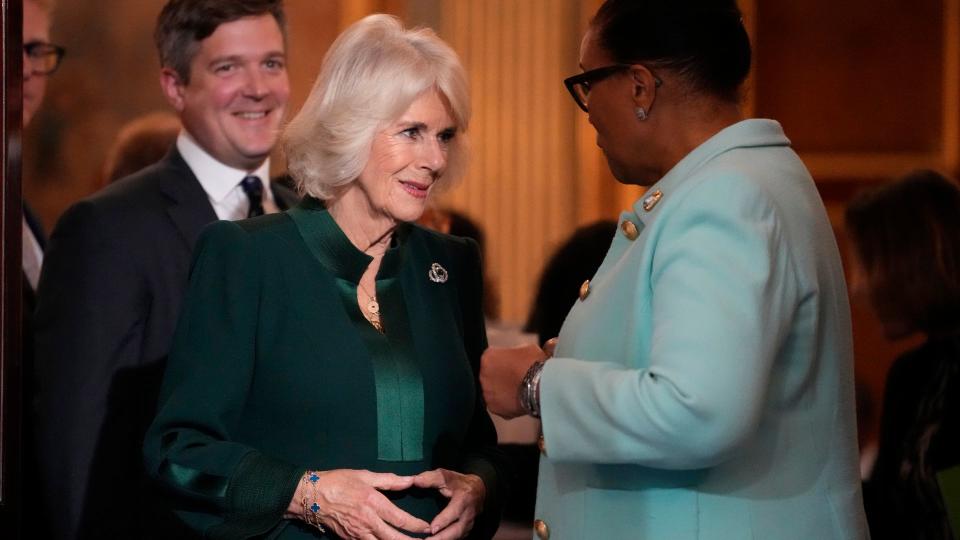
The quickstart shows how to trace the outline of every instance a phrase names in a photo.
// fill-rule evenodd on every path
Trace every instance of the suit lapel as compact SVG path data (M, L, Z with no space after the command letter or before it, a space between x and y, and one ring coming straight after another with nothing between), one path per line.
M280 211L284 211L296 205L300 199L294 191L276 182L272 181L269 184L273 194L275 202Z
M206 193L203 189L196 177L174 146L164 159L164 163L168 171L167 176L161 186L161 190L170 200L167 212L176 227L187 244L191 251L202 229L208 224L218 219Z
M47 237L39 220L28 203L24 200L22 205L23 211L23 217L30 229L42 251L46 249L46 243Z

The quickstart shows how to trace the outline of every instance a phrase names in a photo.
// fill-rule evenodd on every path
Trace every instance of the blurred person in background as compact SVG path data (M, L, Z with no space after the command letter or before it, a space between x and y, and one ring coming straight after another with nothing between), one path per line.
M44 98L48 78L58 69L65 53L65 48L50 42L51 18L55 5L54 0L24 0L22 7L23 70L22 75L22 125L25 130L37 112ZM43 225L25 198L22 205L22 307L21 314L22 366L22 383L23 409L29 419L32 413L36 396L34 336L34 312L37 300L36 296L47 240ZM41 519L35 502L38 497L37 458L35 444L34 423L28 420L24 422L21 437L24 475L21 480L23 485L25 520L32 533L42 537L48 534L45 521ZM44 148L28 148L27 152L43 154Z
M433 207L428 207L417 222L426 227L447 234L470 239L477 243L481 256L482 274L484 278L483 295L483 310L487 324L488 340L491 332L490 323L496 324L499 312L499 297L496 286L486 269L487 251L486 236L480 224L475 221L465 214L451 208Z
M108 152L105 160L103 174L104 184L109 184L136 172L163 159L174 145L181 130L181 123L176 115L163 111L157 111L136 117L122 126Z
M22 119L24 129L28 126L42 103L48 78L57 70L65 53L65 49L50 42L51 13L54 6L53 0L24 0L23 5L23 94ZM23 255L23 329L25 373L30 374L33 347L32 330L32 316L36 301L36 292L43 260L46 236L40 221L27 202L23 201L22 241ZM42 152L42 149L30 149L34 152Z
M23 102L22 117L24 128L28 125L39 108L44 98L48 77L57 70L65 53L65 48L50 42L51 15L55 5L55 0L23 0Z
M896 358L887 376L881 415L879 444L874 467L864 489L867 516L873 540L889 539L947 540L954 538L938 484L937 472L960 465L960 190L956 182L934 171L921 170L858 196L846 209L846 224L854 255L851 267L851 293L868 299L888 339L899 340L921 333L927 338L922 345Z
M576 303L579 287L584 281L593 277L603 260L617 229L617 222L610 220L604 220L579 227L552 255L544 268L539 280L531 311L526 322L524 330L536 334L540 345L558 335L563 322L570 310Z
M525 325L523 335L535 338L537 344L545 345L548 340L557 336L566 316L577 300L577 291L581 283L586 279L592 278L604 258L617 229L617 222L604 220L578 227L553 253L540 274L532 306ZM499 436L504 450L512 459L516 473L513 489L505 501L504 519L523 525L528 539L534 518L539 452L537 442L540 426L539 421L529 416L522 416L507 420L495 415ZM516 346L522 343L509 343L495 344L491 341L491 346Z

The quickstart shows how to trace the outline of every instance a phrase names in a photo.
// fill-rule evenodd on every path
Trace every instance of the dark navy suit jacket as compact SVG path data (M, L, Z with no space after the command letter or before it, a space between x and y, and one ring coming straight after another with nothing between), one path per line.
M67 210L52 232L41 275L36 315L37 435L42 511L53 518L54 538L183 538L179 525L157 500L142 471L141 450L143 435L154 415L159 387L186 286L193 247L203 226L218 219L205 191L175 147L163 160L109 186ZM297 200L292 191L274 186L275 201L282 210Z

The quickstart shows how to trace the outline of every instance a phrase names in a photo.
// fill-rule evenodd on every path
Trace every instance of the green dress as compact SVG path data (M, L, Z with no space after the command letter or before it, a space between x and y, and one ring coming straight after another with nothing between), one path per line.
M297 520L282 519L304 470L360 469L409 475L440 467L481 475L487 487L487 501L470 538L490 538L499 522L498 485L504 476L492 424L486 413L477 381L479 358L487 343L480 306L481 280L478 249L471 241L434 233L414 225L400 226L375 280L385 334L381 334L365 320L357 304L356 285L371 259L354 247L320 203L310 198L287 212L239 222L220 221L208 227L198 243L188 289L166 371L158 414L147 434L144 449L147 468L169 495L176 512L188 525L212 538L331 538ZM429 522L447 503L434 489L387 493L398 507Z

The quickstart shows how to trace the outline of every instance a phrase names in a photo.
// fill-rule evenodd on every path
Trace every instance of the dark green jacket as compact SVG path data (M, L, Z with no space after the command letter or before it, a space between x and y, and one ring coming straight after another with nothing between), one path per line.
M239 222L216 222L205 231L198 244L189 287L164 380L158 415L146 436L144 452L148 471L168 490L179 516L210 538L315 538L321 535L298 520L281 519L304 470L363 469L407 475L442 467L480 475L487 484L488 501L471 537L489 538L499 521L498 486L504 475L495 447L496 437L476 382L480 355L486 346L482 313L479 255L474 243L409 225L400 226L378 272L377 289L386 335L381 335L364 320L356 301L356 284L371 259L354 247L316 199L287 212ZM447 502L434 492L411 491L390 495L399 507L429 522ZM448 280L439 283L428 277L433 262L447 270Z

